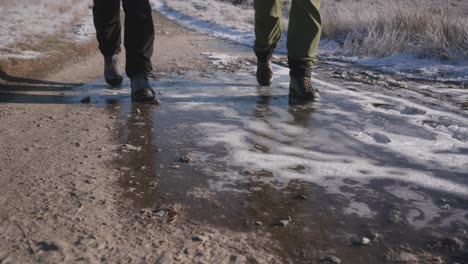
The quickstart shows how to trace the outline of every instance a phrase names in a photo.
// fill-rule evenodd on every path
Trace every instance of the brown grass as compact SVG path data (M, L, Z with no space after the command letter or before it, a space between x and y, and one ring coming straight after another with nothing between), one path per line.
M370 0L335 0L329 2L325 2L323 6L323 13L324 35L329 39L335 40L342 45L343 51L352 54L360 55L385 56L403 52L408 52L423 56L454 60L468 57L468 19L464 17L468 14L468 5L460 1L422 0L411 1L401 0L376 1Z
M376 56L380 57L405 52L427 57L455 60L468 58L468 1L464 0L322 0L322 17L324 37L337 42L341 45L341 51L350 55L357 55ZM254 0L219 0L232 2L251 8ZM283 0L285 8L283 12L285 20L283 25L287 25L288 12L291 0Z

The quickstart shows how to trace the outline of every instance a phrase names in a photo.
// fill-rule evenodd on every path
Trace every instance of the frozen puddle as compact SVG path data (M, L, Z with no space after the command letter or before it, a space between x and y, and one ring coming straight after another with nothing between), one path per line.
M370 217L374 215L365 203L354 201L360 197L359 189L366 188L365 192L383 192L404 200L423 211L425 223L447 214L447 208L423 193L427 190L445 195L453 195L465 200L468 195L468 118L443 108L436 109L401 98L396 90L394 96L354 90L315 79L315 84L321 89L322 97L319 104L299 105L288 105L288 70L278 65L275 69L275 83L272 88L255 86L255 77L250 73L244 72L234 75L219 73L211 78L200 78L195 72L181 81L180 77L154 82L155 86L165 104L153 118L172 118L174 126L180 126L173 135L184 134L173 141L189 136L193 146L189 152L195 163L209 177L209 191L226 191L245 192L249 191L237 186L257 180L283 190L291 181L298 180L319 185L328 193L343 196L351 201L348 208L342 208L345 213L355 213L364 217ZM98 89L106 86L98 82L78 89L84 91L82 96L91 95L91 101L106 103L123 101L122 108L129 108L129 88L121 90ZM452 220L466 221L466 212L451 207L450 212ZM419 227L420 221L409 221ZM373 189L374 184L379 185L378 191ZM261 172L268 172L268 177L264 177ZM163 120L154 122L168 122ZM411 192L414 197L409 198Z
M138 206L145 207L174 202L185 204L187 213L191 218L239 228L258 219L271 228L275 228L277 221L294 217L294 228L278 235L280 241L286 241L285 247L292 246L291 236L322 235L326 229L328 238L346 244L350 233L368 234L370 226L379 232L390 232L388 243L397 245L405 240L414 245L422 245L433 234L446 235L458 228L468 226L468 117L453 106L413 92L399 89L379 92L371 91L377 87L330 83L319 79L313 81L322 92L320 104L290 105L288 99L288 70L276 65L274 86L270 88L255 86L255 76L248 72L240 72L236 74L218 73L208 76L196 72L154 82L159 98L165 102L162 106L130 103L128 87L120 91L104 89L102 81L75 89L74 101L89 95L91 103L103 104L117 116L121 125L117 132L123 143L142 147L140 151L124 153L120 165L127 174L122 180L122 185ZM188 164L180 162L179 158L187 153L194 160ZM311 242L297 241L298 247L321 246ZM416 230L428 230L421 234Z

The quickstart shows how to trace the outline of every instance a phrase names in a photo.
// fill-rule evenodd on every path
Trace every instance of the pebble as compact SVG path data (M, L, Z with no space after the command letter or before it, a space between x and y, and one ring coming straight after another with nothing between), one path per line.
M137 107L136 112L139 114L141 114L141 110L138 108Z
M361 240L361 244L363 245L367 245L366 246L370 244L370 239L365 237L364 236Z
M170 167L173 169L178 169L181 167L178 165L174 165Z
M199 235L195 235L192 237L192 241L201 242L203 242L207 240L207 238L203 236Z
M259 226L263 226L263 223L261 221L257 221L253 223L255 224L253 225Z
M158 105L159 106L163 104L164 102L158 99L154 100L151 102L155 105Z
M189 155L185 155L181 157L180 157L179 161L185 163L189 163L193 161L193 160Z
M280 224L281 226L285 226L289 225L290 221L288 220L280 220Z
M85 97L80 100L81 103L85 104L89 104L91 102L91 98L88 96Z
M139 146L134 146L130 144L125 144L124 147L129 150L131 150L140 151L141 149L141 147Z
M338 257L331 255L327 255L329 256L326 256L321 259L322 261L322 263L339 264L341 263L341 259L338 258Z
M300 194L301 195L297 195L293 197L293 199L300 200L307 200L307 196Z

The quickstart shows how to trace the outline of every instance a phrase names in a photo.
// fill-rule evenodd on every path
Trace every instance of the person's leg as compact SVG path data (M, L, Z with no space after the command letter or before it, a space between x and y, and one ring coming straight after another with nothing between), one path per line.
M152 64L151 59L153 52L154 39L155 39L154 27L152 17L152 12L149 0L123 0L123 6L125 14L125 32L124 43L126 50L126 69L127 75L131 78L138 74L146 74L148 77L152 71Z
M316 59L315 54L317 50L321 34L321 25L320 0L292 0L290 15L287 44L288 54L288 60L290 68L291 83L290 86L290 96L300 97L309 100L318 100L319 96L318 91L312 87L311 78L311 71Z
M254 0L255 18L255 34L256 38L254 48L255 53L257 57L257 80L260 85L266 86L271 84L273 73L271 67L271 57L281 37L281 0Z
M93 13L93 18L96 31L97 39L99 44L99 48L103 56L108 57L120 53L121 49L121 34L120 11L120 0L94 0Z
M121 34L120 11L120 0L94 0L93 13L93 17L99 48L105 59L105 64L104 75L107 82L112 85L120 85L123 79L122 72L120 68L119 59L118 55L121 50Z
M254 50L256 54L263 54L271 52L277 45L281 37L281 0L254 0L255 18L255 36L256 38L255 43Z
M131 80L132 98L137 101L148 101L155 99L155 92L151 87L148 78L153 70L151 59L153 52L153 48L155 36L152 16L152 12L149 0L123 0L123 6L125 14L125 32L124 43L126 50L126 71Z

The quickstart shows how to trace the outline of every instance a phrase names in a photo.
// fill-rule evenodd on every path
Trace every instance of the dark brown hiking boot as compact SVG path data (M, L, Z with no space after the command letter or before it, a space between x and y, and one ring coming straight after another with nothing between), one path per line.
M119 56L120 55L116 54L114 55L109 57L105 57L104 59L105 63L104 70L104 76L107 83L112 86L119 86L122 84L123 78L123 74L121 68L121 66L119 60Z
M155 93L151 86L147 77L146 74L138 74L131 78L131 91L132 99L136 101L151 101L155 99Z
M257 59L257 66L256 77L259 85L262 86L269 86L272 84L273 74L272 65L271 67L272 54L273 50L270 50L264 53L256 53Z
M320 97L319 90L313 87L311 77L311 68L308 66L301 66L297 67L293 66L291 67L290 74L289 98L294 100L295 99L303 101L318 101Z

